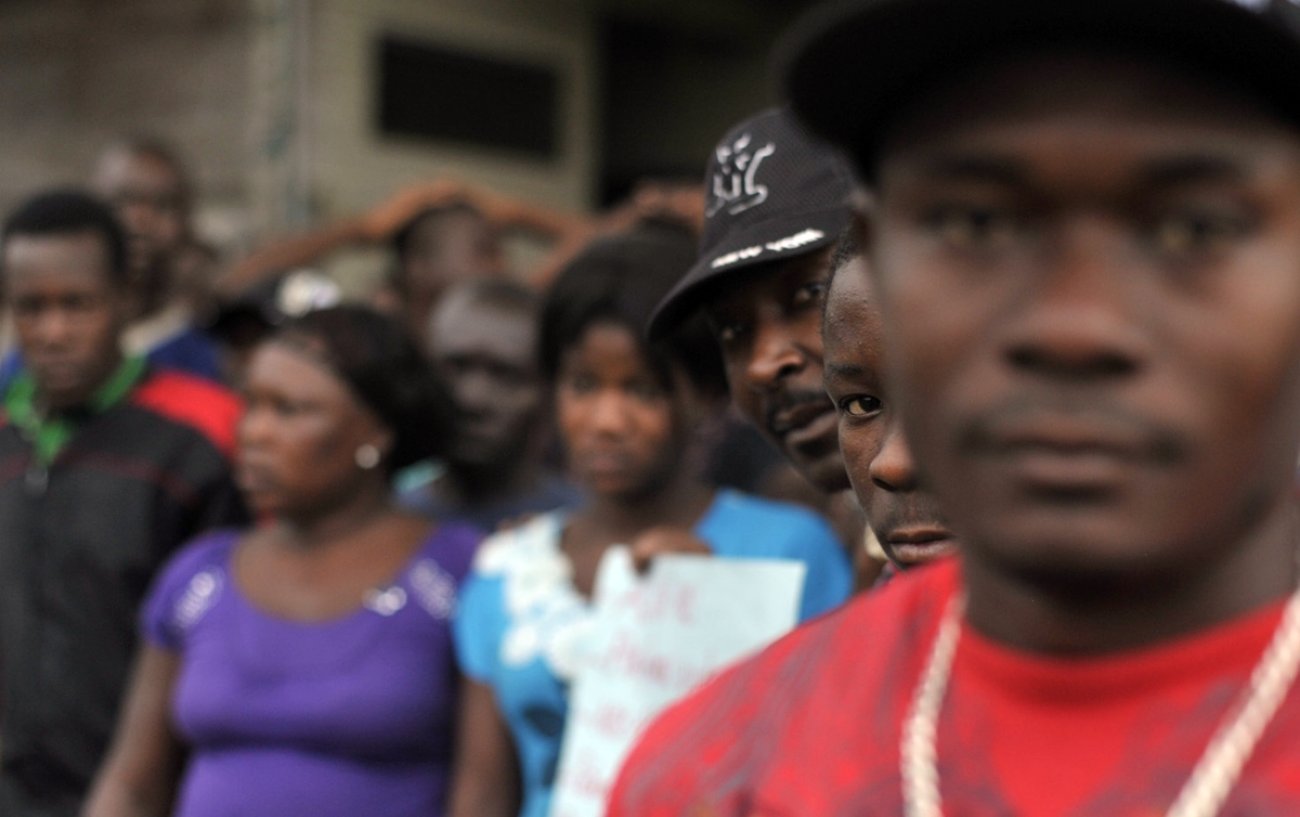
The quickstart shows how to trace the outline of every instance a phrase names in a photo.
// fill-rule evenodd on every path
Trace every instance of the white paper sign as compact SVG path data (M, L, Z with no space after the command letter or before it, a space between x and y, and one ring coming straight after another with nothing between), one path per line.
M571 692L569 713L550 813L551 817L600 817L605 813L606 796L637 737L654 716L719 670L770 643L795 625L806 566L798 561L734 559L687 555L657 557L646 577L635 575L627 549L610 547L600 565L594 591L595 625L590 646Z

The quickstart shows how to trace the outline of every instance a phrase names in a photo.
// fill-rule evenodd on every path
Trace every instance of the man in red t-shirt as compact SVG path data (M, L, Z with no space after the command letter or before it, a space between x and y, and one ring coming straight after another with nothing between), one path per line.
M1123 817L1160 814L1247 817L1300 814L1300 692L1293 688L1300 655L1296 552L1300 534L1291 486L1300 429L1300 100L1300 5L1292 0L1101 0L1073 4L1022 0L864 0L815 15L802 28L787 76L794 108L815 130L845 148L876 193L876 209L862 216L871 274L889 342L890 386L921 473L963 538L961 559L922 568L793 635L714 681L654 724L630 759L611 800L610 815L910 815Z

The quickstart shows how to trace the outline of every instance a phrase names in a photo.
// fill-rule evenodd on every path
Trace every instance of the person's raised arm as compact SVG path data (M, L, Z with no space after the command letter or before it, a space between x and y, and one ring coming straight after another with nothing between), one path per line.
M508 726L500 714L494 693L488 685L467 678L462 681L461 704L448 817L515 817L521 808L521 782L517 753Z
M164 817L169 814L184 755L183 746L171 728L169 714L171 699L180 664L180 655L146 643L138 655L109 752L97 775L81 817Z

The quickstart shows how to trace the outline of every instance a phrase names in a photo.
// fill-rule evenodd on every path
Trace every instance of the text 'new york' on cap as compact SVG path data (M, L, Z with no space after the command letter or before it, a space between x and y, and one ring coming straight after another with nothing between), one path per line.
M1300 0L846 0L817 7L793 28L776 53L792 109L814 132L845 148L863 173L871 175L880 143L901 111L928 88L957 76L982 60L1025 49L1091 45L1162 57L1201 69L1255 91L1287 117L1300 124Z
M698 309L701 292L725 276L731 276L759 264L805 255L833 243L850 221L849 198L854 185L847 161L838 153L808 133L785 107L765 111L733 127L720 141L711 155L705 178L706 218L697 262L656 307L646 331L651 338L661 338Z

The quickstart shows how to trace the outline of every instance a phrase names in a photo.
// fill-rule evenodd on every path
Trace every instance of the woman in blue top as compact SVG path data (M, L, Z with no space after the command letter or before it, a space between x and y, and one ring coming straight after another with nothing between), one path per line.
M543 370L553 383L556 415L572 478L586 490L590 501L576 512L547 514L486 541L462 590L455 626L456 647L467 681L451 807L452 817L544 817L548 810L567 711L568 689L590 617L589 601L599 560L611 544L627 543L642 566L656 553L680 551L799 560L808 566L800 610L802 619L840 604L850 594L850 571L844 551L827 525L809 511L707 486L698 476L701 451L698 430L717 416L725 381L717 351L705 328L696 325L659 344L646 345L640 332L654 306L695 258L692 238L673 227L649 226L595 243L560 274L546 300L539 339Z

